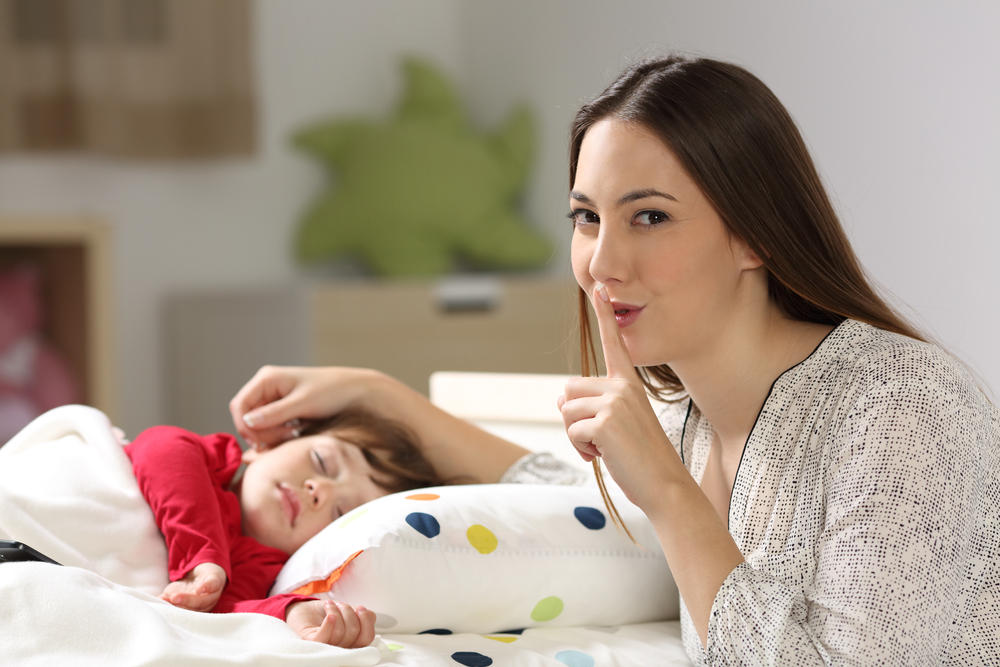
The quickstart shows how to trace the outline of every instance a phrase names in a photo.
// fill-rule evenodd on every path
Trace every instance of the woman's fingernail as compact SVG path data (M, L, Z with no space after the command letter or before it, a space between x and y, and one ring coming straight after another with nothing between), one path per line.
M605 286L600 286L596 291L596 293L601 300L605 302L609 302L609 298Z
M254 421L255 423L255 418L252 413L248 413L243 415L242 419L247 426L251 428L255 427Z

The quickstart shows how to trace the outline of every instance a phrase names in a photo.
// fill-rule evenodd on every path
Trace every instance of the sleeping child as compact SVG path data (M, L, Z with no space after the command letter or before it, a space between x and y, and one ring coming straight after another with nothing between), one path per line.
M125 447L140 489L150 507L167 546L169 582L160 597L177 606L197 611L266 613L285 621L303 638L350 648L365 646L374 639L374 613L365 608L298 595L266 596L284 563L292 553L339 516L368 501L395 492L445 483L421 454L412 435L401 426L353 408L331 418L307 423L292 440L268 451L242 451L235 437L222 433L203 436L176 427L160 426L145 430ZM240 476L241 462L247 465Z

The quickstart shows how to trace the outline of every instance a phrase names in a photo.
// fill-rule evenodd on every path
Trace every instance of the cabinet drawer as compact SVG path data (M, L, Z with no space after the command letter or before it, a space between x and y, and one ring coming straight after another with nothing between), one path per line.
M505 279L463 289L460 284L436 283L408 283L341 286L333 284L314 287L310 298L312 357L317 364L363 366L381 369L426 394L429 373L439 370L566 373L578 365L575 306L575 283L564 279Z

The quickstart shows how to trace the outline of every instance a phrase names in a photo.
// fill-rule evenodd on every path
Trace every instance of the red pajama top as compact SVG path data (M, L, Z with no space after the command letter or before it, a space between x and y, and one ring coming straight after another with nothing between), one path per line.
M242 451L233 435L220 433L203 436L173 426L158 426L143 431L124 449L132 463L137 482L166 541L170 582L181 579L198 564L209 562L223 567L227 577L227 583L213 612L252 612L268 614L284 620L287 607L295 601L314 599L299 595L266 596L288 556L282 551L262 544L241 533L241 511L239 499L229 486L241 462Z

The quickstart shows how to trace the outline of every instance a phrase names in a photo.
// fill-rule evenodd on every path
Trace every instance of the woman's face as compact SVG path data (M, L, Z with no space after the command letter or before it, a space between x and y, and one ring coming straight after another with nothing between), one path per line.
M671 151L658 137L642 126L607 117L593 125L585 134L580 150L575 180L570 196L571 216L574 226L571 255L576 282L592 297L595 288L604 285L615 308L621 333L635 366L669 365L703 355L726 330L727 322L746 302L745 272L760 267L760 261L739 239L730 234L717 213Z
M372 478L375 472L358 447L332 433L328 432L290 440L272 449L259 453L248 449L243 458L248 464L240 486L240 500L244 533L262 543L290 554L340 516L364 503L389 493Z

